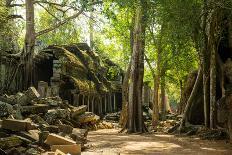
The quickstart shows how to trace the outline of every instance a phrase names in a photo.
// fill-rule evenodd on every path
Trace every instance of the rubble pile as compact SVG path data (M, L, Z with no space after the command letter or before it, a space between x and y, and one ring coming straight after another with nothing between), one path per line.
M118 122L120 118L120 112L117 112L113 113L107 113L105 117L104 116L104 120L110 121L113 122Z
M159 122L155 127L153 126L151 121L150 120L146 122L146 123L148 127L151 132L158 132L171 133L175 132L178 128L180 124L181 118L182 120L182 115L173 114L169 114L167 115L166 116L166 120L162 121L159 121Z
M98 124L103 125L100 123L100 117L90 112L86 112L86 105L76 107L69 105L67 101L62 101L61 97L53 97L41 98L40 95L34 87L30 87L27 91L18 93L10 96L6 95L0 96L0 154L19 154L34 155L43 153L52 154L66 154L68 153L73 155L80 154L81 150L87 142L87 138L88 130L95 128Z

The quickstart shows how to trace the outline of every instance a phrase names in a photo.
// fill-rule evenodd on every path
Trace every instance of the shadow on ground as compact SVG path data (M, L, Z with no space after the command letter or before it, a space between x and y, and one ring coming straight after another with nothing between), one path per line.
M94 154L94 153L99 154L106 155L121 154L119 155L128 154L147 154L178 155L232 155L232 145L223 141L216 141L200 140L199 138L189 137L177 137L173 135L149 134L143 134L139 135L133 134L131 135L118 133L119 130L111 129L103 129L105 130L100 130L89 133L88 137L89 143L91 147L87 151L82 153L83 155Z

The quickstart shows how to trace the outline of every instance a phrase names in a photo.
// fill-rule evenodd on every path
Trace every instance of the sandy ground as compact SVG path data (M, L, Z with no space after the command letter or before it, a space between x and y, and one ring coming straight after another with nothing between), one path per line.
M228 143L225 141L216 141L200 140L199 138L189 137L177 137L172 135L158 134L147 134L137 135L135 134L131 135L118 133L119 130L113 129L106 129L100 130L91 132L90 131L88 135L89 145L91 147L81 154L84 155L120 155L134 154L138 155L142 154L169 155L232 155L232 144Z

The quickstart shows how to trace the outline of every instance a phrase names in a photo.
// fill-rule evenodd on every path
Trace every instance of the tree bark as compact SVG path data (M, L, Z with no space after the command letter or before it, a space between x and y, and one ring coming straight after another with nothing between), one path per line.
M128 66L128 67L123 80L122 89L122 111L121 111L119 123L123 128L121 132L126 128L128 117L128 110L129 94L129 83L131 67L131 59ZM130 28L130 42L131 56L133 52L134 37L133 32L134 32L134 28L135 16L132 17L132 22Z
M210 69L210 127L211 129L215 128L216 123L215 120L216 104L216 62L215 51L216 53L214 46L213 47L211 51Z
M142 114L142 90L143 82L144 62L145 33L144 16L145 15L143 11L142 3L139 2L136 9L135 27L134 30L134 37L133 52L131 62L131 81L129 97L128 118L128 122L127 129L128 133L144 132L145 131L145 127Z
M217 32L217 16L215 11L213 11L211 16L210 31L208 42L209 48L211 52L210 55L210 129L212 129L216 127L216 73L217 75L216 68L216 46L214 45L218 44L216 42L216 36L215 32Z
M210 112L209 105L210 98L209 85L209 75L210 77L209 70L210 64L209 59L210 55L208 49L207 50L208 44L208 38L206 33L207 19L207 14L208 16L207 10L208 0L204 0L203 13L204 13L203 18L202 31L203 29L203 40L204 38L202 55L203 75L203 85L204 103L204 117L205 127L209 127L209 116Z
M181 132L185 126L185 124L187 121L187 116L190 110L191 106L192 105L195 98L200 88L200 86L202 83L202 69L200 68L198 72L198 75L192 91L190 96L187 102L183 116L181 122L179 129Z
M89 31L90 35L90 39L89 37L90 41L90 47L92 50L94 45L92 44L94 44L93 37L93 30L94 32L93 25L93 18L94 20L93 15L93 10L94 10L92 6L92 9L90 13L89 24L89 29L90 33Z
M24 63L25 61L25 88L26 88L32 84L33 62L34 49L35 43L35 31L34 14L34 0L26 0L26 28L25 45L25 52L23 57L25 58Z
M161 120L164 121L166 117L166 108L165 93L165 78L164 74L162 74L163 76L161 78Z
M129 91L129 84L130 74L131 66L131 62L130 62L127 69L126 73L123 80L122 89L122 109L120 117L119 124L120 125L124 128L126 125L128 114L128 107Z

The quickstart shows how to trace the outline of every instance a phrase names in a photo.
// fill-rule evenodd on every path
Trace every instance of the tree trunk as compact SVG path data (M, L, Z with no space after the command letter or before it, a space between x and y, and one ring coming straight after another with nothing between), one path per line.
M158 124L159 118L159 102L158 98L159 100L158 94L159 96L159 92L160 78L158 73L154 79L154 90L153 105L153 110L152 121L152 125L155 126Z
M93 36L93 17L94 19L93 14L93 5L92 7L91 5L92 9L90 13L89 26L90 40L90 47L92 50L94 45Z
M184 94L183 88L183 84L182 80L178 80L180 81L180 103L178 105L177 113L180 114L182 113L182 107L183 107L181 102L183 99L183 92Z
M144 56L145 34L144 15L142 4L139 2L136 9L136 15L135 22L134 35L133 52L131 62L131 81L129 97L128 117L128 121L127 128L128 133L144 132L145 131L145 127L142 114L142 90L143 82L144 62Z
M158 47L157 52L157 66L156 77L154 79L154 90L153 107L153 112L152 121L152 125L155 126L158 124L159 118L159 94L160 78L160 69L161 71L160 66L161 61L162 45L162 36L164 27L162 24L161 29L161 35L159 39ZM154 41L156 40L153 37Z
M164 121L166 117L166 108L165 93L165 78L164 74L162 74L161 81L161 120Z
M198 75L192 91L190 96L187 102L183 116L181 122L179 129L181 132L185 126L185 124L187 121L187 116L189 112L195 98L198 92L201 87L200 87L202 83L202 69L200 68L198 72Z
M33 58L35 42L35 32L34 15L34 0L26 0L26 28L25 45L25 51L24 56L26 60L25 61L25 86L27 87L32 84L33 62Z
M215 122L216 124L215 120L216 104L216 63L215 50L214 45L211 51L210 69L210 127L211 129L215 128Z
M131 67L131 60L130 60L126 73L123 80L122 89L122 110L120 115L119 126L120 124L123 128L122 131L126 128L128 116L128 110L129 94L129 83ZM133 34L134 28L135 16L133 16L132 19L132 21L130 29L130 42L131 56L133 52L134 37Z
M209 70L210 64L209 59L210 55L208 49L207 50L208 42L207 43L208 39L206 32L207 32L206 28L207 24L207 10L208 0L204 0L203 12L204 12L203 18L203 22L202 27L204 40L203 45L203 49L202 53L203 59L202 57L203 73L203 85L204 103L204 118L205 126L208 127L209 127L209 115L210 111L209 106L209 100L210 102L209 93L210 95L209 88Z
M216 45L215 47L216 41L216 37L215 32L217 32L217 17L215 11L213 11L211 16L210 31L209 41L208 45L210 46L209 48L211 52L210 55L210 127L211 129L215 128L216 124L216 73L217 75L216 68Z
M119 124L120 125L124 128L126 125L128 114L128 107L129 91L129 84L130 74L131 66L131 62L130 62L125 75L123 80L122 89L122 109L120 117Z

